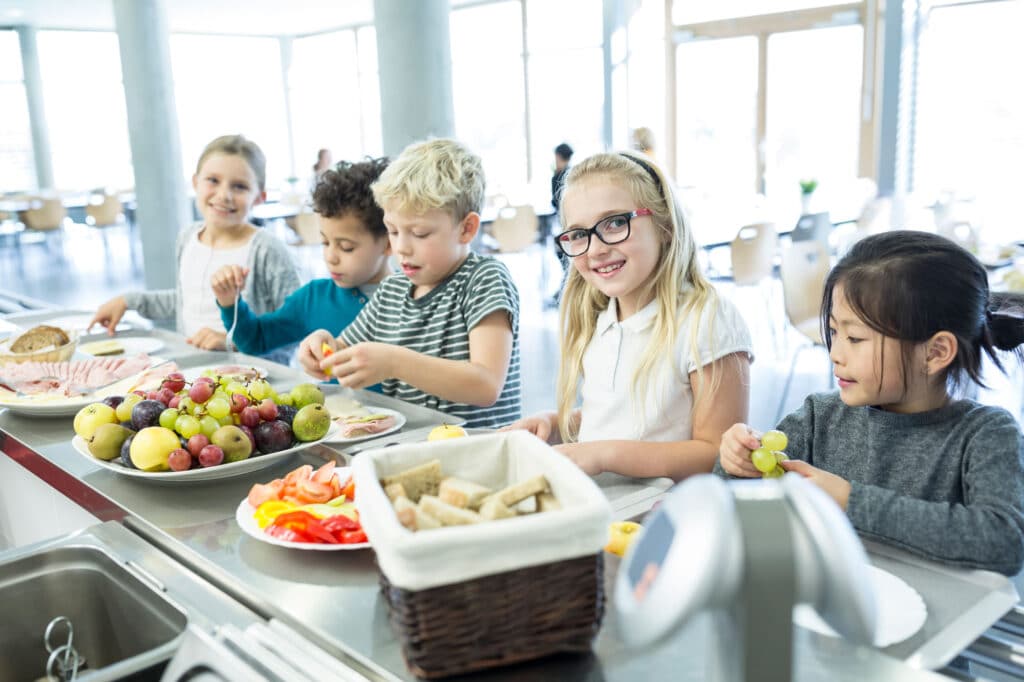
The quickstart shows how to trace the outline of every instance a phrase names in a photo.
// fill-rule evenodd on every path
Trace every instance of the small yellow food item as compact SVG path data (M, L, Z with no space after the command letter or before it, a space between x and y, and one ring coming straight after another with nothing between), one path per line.
M325 358L333 355L334 351L326 342L322 342L321 351L323 357ZM328 368L323 371L328 376L332 376L332 368Z
M427 441L435 441L448 439L467 436L466 432L461 426L454 425L443 424L434 428L428 435Z
M256 510L254 514L254 518L257 524L261 529L271 524L275 518L279 515L296 509L296 505L290 502L282 500L268 500L260 505Z
M642 528L641 524L629 521L624 521L620 522L614 522L610 525L609 532L609 541L604 549L609 552L621 557L625 554L629 547L635 539Z
M80 346L80 350L94 356L106 356L124 354L124 346L117 340L111 339L109 340L104 340L88 343Z

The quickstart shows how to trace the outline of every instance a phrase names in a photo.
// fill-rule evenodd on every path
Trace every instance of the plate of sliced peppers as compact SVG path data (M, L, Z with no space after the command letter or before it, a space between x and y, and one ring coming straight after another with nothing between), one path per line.
M236 521L245 533L259 541L288 548L321 551L355 550L370 547L366 535L359 522L359 515L354 505L354 484L347 468L337 468L333 461L314 471L311 465L305 465L270 483L254 485L247 498L241 501L236 511Z

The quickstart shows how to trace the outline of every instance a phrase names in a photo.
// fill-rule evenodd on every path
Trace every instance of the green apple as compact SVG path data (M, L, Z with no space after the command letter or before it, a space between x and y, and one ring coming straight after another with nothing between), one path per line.
M115 409L101 402L96 402L81 408L74 418L73 427L76 434L87 440L91 439L98 427L102 424L118 422Z

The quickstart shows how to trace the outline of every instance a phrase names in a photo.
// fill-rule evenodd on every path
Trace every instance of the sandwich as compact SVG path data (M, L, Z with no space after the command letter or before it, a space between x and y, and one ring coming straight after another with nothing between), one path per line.
M341 433L342 437L347 438L359 437L381 433L395 426L397 420L393 415L383 414L372 414L365 416L357 416L340 419Z

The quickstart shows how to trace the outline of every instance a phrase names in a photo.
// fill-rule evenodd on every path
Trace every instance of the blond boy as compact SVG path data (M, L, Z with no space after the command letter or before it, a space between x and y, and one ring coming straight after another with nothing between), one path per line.
M376 201L382 207L392 252L402 271L384 280L375 295L351 325L336 338L326 330L315 331L302 341L297 357L310 375L325 381L327 370L343 385L358 389L380 382L385 394L466 419L468 427L494 428L518 419L521 411L518 336L519 292L502 262L472 253L469 247L479 228L485 181L480 159L456 141L441 139L411 144L390 165L372 187ZM324 353L325 343L334 353Z

